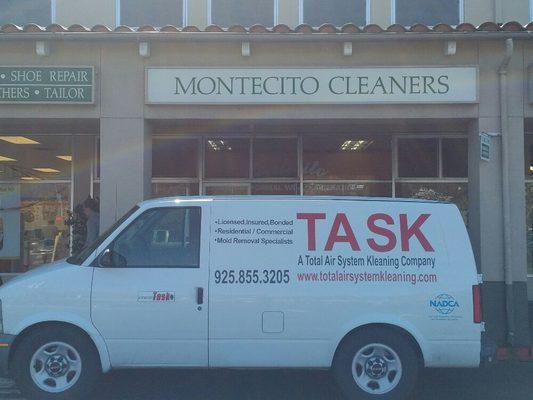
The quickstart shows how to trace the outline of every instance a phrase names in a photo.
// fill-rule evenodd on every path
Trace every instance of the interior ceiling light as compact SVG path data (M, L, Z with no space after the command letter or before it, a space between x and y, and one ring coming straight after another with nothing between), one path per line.
M56 169L52 168L44 167L40 168L32 168L33 170L44 173L59 173L60 171Z
M0 136L0 140L2 140L13 144L22 145L40 144L39 142L23 136Z
M530 172L533 172L533 165L532 163L529 167Z
M9 162L16 161L15 159L3 156L0 155L0 162Z
M343 142L340 149L343 151L361 151L369 147L373 142L372 140L345 140L347 141Z
M232 150L231 146L227 145L227 143L222 140L206 140L213 151L221 151L226 150L230 151Z
M19 179L26 181L30 181L39 180L38 178L30 176L24 176L26 177L22 177Z
M60 159L71 162L72 160L72 156L68 155L58 155L56 156L59 160Z

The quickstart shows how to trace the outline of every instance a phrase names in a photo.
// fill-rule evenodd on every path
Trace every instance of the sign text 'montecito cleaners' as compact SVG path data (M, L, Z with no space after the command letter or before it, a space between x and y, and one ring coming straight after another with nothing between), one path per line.
M214 68L147 68L146 103L151 104L234 104L326 104L417 103L472 103L477 101L477 69L473 67L376 67L372 68Z
M93 67L52 66L48 67L40 66L0 66L0 103L22 103L87 104L94 103L94 71Z

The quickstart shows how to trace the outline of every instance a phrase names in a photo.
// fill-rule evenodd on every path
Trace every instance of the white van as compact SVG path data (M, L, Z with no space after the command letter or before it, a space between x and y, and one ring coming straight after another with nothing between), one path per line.
M15 378L26 396L32 399L77 399L89 394L101 372L128 367L288 368L331 368L340 385L349 398L402 399L410 393L421 367L479 367L482 330L479 281L468 235L459 210L452 204L425 201L335 197L195 197L158 199L140 203L119 220L90 247L69 259L36 269L8 282L0 288L2 328L0 339L1 368Z

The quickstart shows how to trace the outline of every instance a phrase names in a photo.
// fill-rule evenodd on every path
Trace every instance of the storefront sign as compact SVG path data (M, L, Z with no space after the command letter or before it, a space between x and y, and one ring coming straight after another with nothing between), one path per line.
M362 104L385 103L471 103L477 101L477 67L376 67L372 68L321 68L262 69L196 68L146 68L146 103L151 104Z
M51 67L31 66L0 66L0 103L13 103L22 104L26 103L75 104L90 104L94 102L94 67L69 67L55 66Z
M485 132L481 132L480 135L480 156L481 160L488 161L490 161L491 136L487 133Z
M0 184L0 259L5 258L11 259L20 257L20 185L16 184Z

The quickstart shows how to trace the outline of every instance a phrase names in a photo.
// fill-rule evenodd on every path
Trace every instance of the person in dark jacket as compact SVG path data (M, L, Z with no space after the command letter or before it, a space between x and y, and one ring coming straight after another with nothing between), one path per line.
M99 236L99 221L100 223L99 206L98 201L88 196L83 205L85 214L87 218L86 226L87 230L85 246L92 244Z

